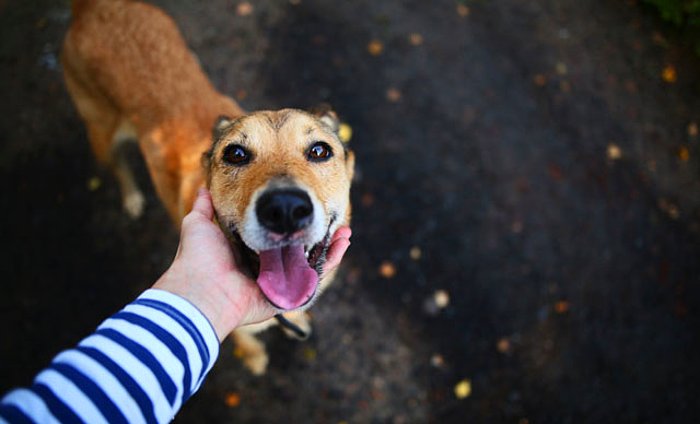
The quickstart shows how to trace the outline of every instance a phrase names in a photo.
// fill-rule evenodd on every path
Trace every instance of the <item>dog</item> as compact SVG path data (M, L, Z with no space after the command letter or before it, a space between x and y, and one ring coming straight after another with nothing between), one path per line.
M175 23L165 12L149 4L131 0L74 0L72 4L73 19L65 38L61 57L66 87L86 127L91 147L98 162L112 170L120 186L123 208L131 218L140 218L144 209L144 199L120 146L126 142L137 142L158 195L176 226L191 208L198 188L205 184L211 191L217 222L241 256L245 266L257 279L258 287L273 307L285 315L277 316L292 336L305 337L310 329L307 314L302 312L310 306L334 277L334 272L324 276L322 268L331 237L339 227L349 225L351 213L349 194L354 171L354 154L338 137L339 118L329 109L312 112L290 109L247 113L232 99L218 92L206 77L193 53L189 50ZM238 329L233 334L237 352L251 372L262 375L269 360L264 346L253 334L277 323L269 321Z

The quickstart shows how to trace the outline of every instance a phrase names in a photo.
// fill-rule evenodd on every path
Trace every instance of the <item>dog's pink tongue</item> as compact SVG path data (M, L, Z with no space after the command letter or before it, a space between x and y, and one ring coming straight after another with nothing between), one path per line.
M309 265L304 254L303 245L291 245L278 249L273 249L260 252L260 271L257 281L258 285L270 302L282 309L288 310L297 308L303 305L314 295L318 282L318 275Z

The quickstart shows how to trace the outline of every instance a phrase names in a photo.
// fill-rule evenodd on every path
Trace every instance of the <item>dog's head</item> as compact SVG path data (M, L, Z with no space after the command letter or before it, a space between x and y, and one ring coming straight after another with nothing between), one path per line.
M291 109L276 111L261 111L232 120L221 118L214 128L214 141L211 151L204 155L204 165L208 172L208 184L219 224L232 241L240 244L245 264L257 279L259 287L272 305L282 310L290 310L309 306L320 292L319 282L330 238L339 226L347 223L350 214L349 191L354 169L354 156L338 138L338 119L332 111L315 114Z

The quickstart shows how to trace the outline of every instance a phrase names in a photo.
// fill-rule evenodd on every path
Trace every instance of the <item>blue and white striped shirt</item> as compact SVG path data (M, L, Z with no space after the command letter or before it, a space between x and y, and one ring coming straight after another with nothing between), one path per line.
M0 423L162 423L171 421L181 406L200 386L219 354L219 341L207 318L192 304L178 296L162 290L149 289L122 310L102 323L94 333L80 342L76 348L63 352L56 356L48 368L38 374L31 387L13 390L0 400Z

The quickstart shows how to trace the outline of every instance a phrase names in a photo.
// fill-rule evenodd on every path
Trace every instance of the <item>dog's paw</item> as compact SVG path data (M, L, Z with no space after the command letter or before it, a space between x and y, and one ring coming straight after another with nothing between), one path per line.
M265 375L269 360L268 356L265 352L261 352L254 355L247 355L242 358L244 364L246 368L248 368L253 375L260 376Z
M145 199L142 193L138 191L134 191L124 196L123 201L123 207L131 219L136 219L140 218L143 214L144 209L145 205Z

